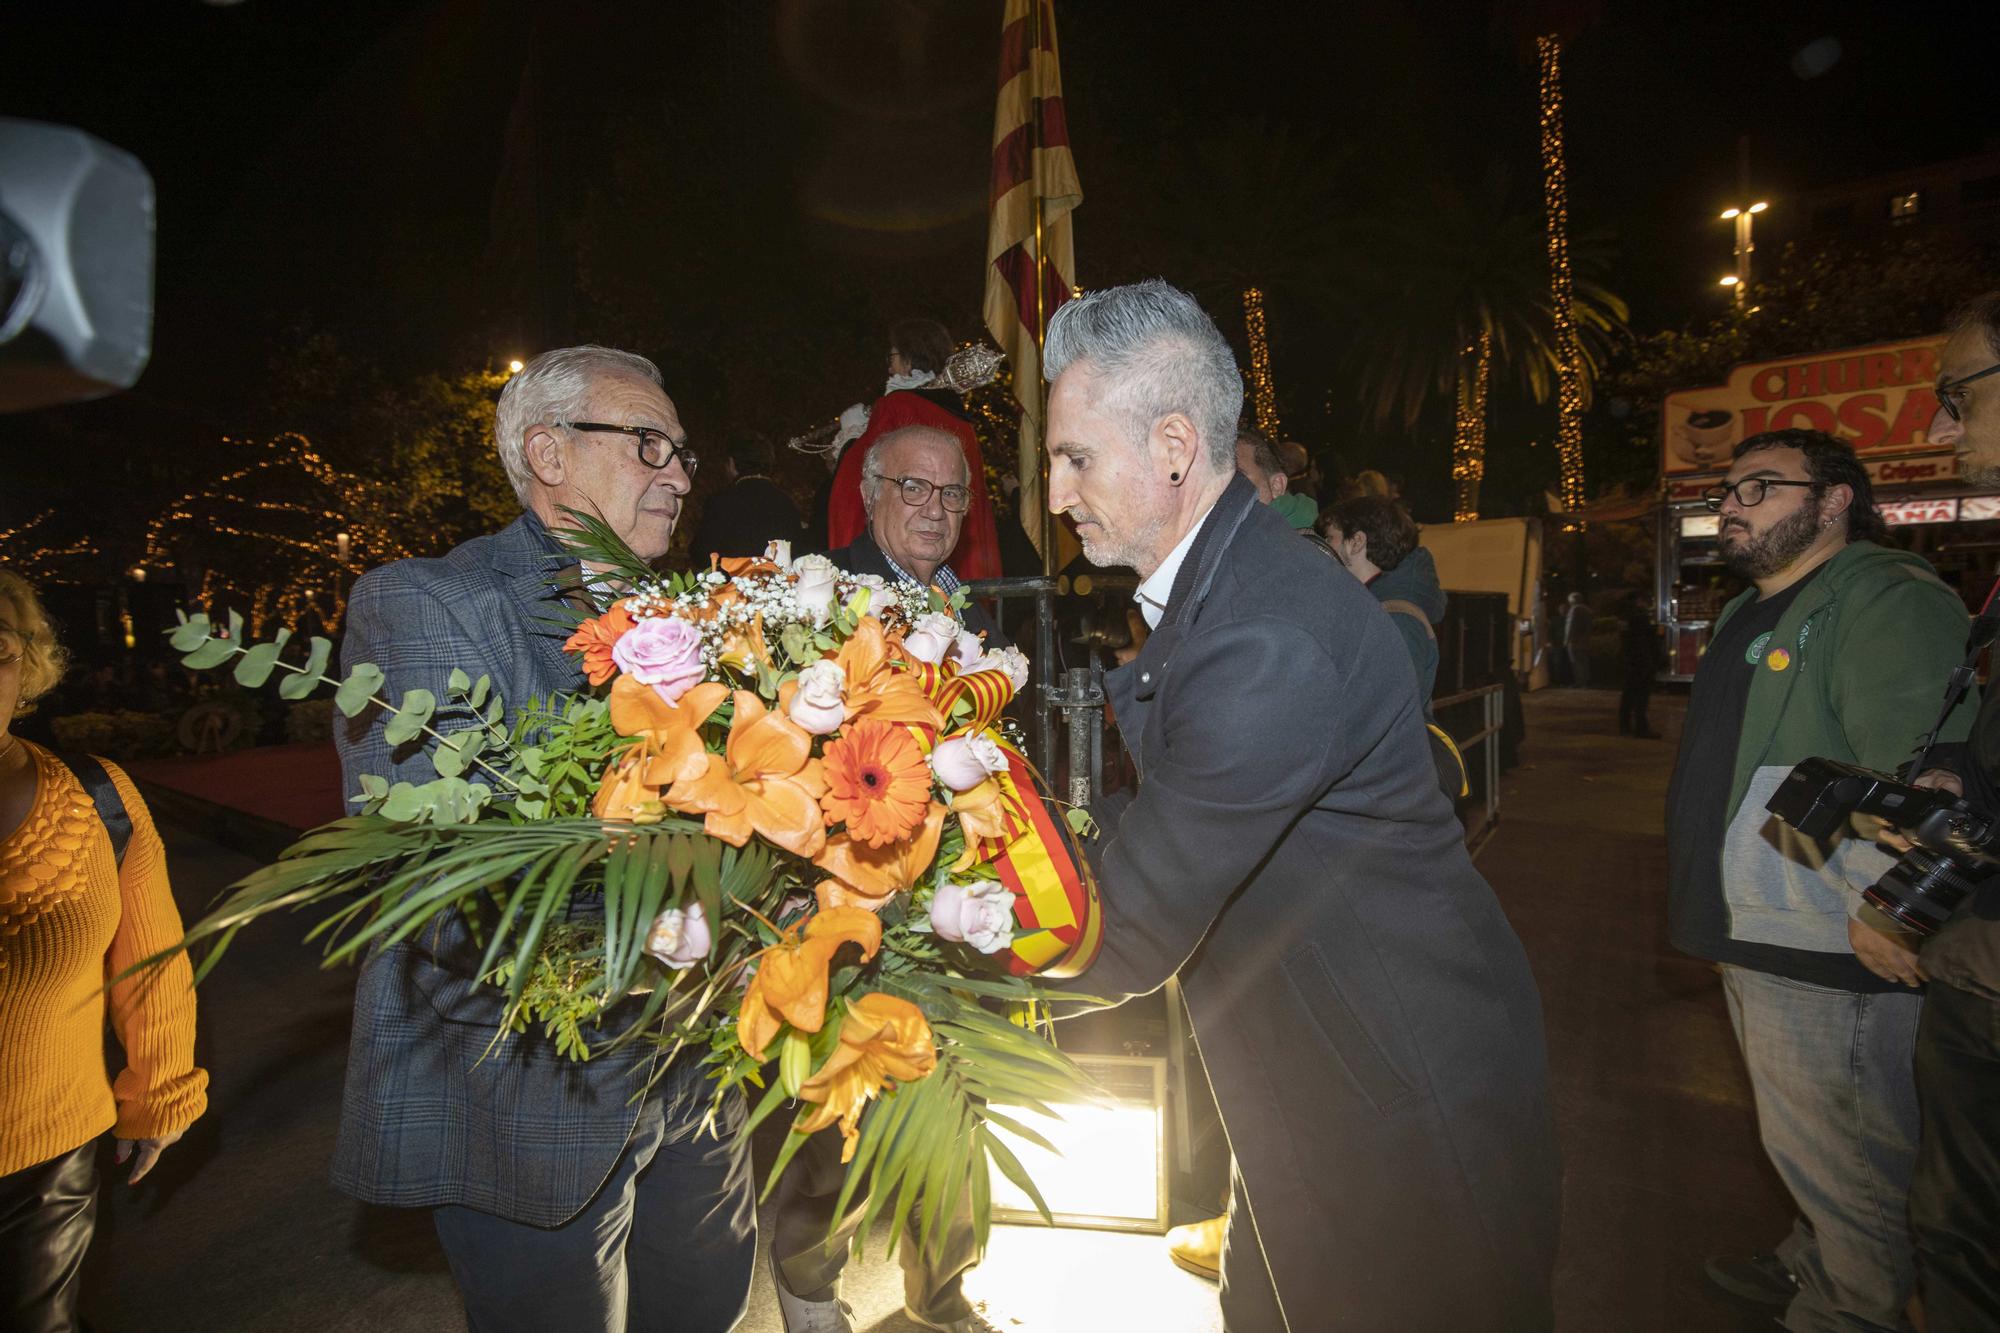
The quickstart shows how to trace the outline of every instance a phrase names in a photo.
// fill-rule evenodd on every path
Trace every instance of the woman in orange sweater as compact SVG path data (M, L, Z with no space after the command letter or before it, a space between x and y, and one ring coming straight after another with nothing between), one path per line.
M124 1052L126 1068L111 1080L104 1061L105 982L128 966L182 938L182 928L169 886L162 846L142 800L122 771L103 764L132 824L120 867L108 829L85 785L61 758L10 733L10 725L59 679L65 659L31 586L0 568L0 1329L53 1330L74 1329L80 1265L94 1230L98 1137L109 1128L118 1139L117 1162L131 1161L134 1183L205 1109L207 1073L193 1066L195 1008L191 971L184 954L153 972L116 983L109 990L109 1017Z

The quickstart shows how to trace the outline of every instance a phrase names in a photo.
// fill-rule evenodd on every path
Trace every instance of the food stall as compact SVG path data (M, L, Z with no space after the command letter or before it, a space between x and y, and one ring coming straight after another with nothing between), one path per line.
M1803 428L1823 430L1852 442L1874 482L1877 500L1896 544L1924 556L1971 607L1981 604L1992 579L1996 553L2000 553L2000 495L1962 480L1951 447L1931 443L1926 432L1937 409L1934 387L1942 338L1932 337L1762 361L1735 367L1725 384L1670 393L1662 409L1663 506L1658 531L1656 602L1668 660L1662 680L1690 681L1721 608L1745 585L1722 565L1717 542L1718 518L1702 503L1702 492L1722 479L1738 442L1767 430Z

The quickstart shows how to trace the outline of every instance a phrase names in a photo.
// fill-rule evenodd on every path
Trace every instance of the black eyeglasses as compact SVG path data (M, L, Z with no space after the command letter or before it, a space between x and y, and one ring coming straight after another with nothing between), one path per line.
M968 509L971 495L970 487L956 484L940 486L922 477L883 477L879 479L896 484L905 503L913 507L919 507L927 503L934 491L938 494L945 510L954 513L963 513Z
M1940 406L1954 422L1962 422L1960 406L1952 397L1953 393L1968 384L2000 372L2000 362L1985 369L1955 380L1939 379L1935 390Z
M1702 493L1707 509L1717 512L1733 492L1739 504L1745 507L1753 507L1763 502L1770 487L1786 486L1811 488L1816 491L1822 487L1819 482L1752 477L1733 483L1719 484L1708 488Z
M665 433L653 428L580 421L567 424L570 429L581 431L618 433L635 437L639 460L652 469L665 469L678 458L691 481L698 466L698 459L692 450L684 444L677 444Z
M12 665L21 660L33 640L32 634L8 626L0 625L0 666Z

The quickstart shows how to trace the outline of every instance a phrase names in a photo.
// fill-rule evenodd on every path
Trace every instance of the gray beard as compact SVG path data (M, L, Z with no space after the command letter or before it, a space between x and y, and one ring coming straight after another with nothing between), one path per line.
M1723 552L1724 564L1739 577L1751 580L1769 577L1784 570L1812 546L1820 530L1819 505L1812 505L1802 509L1777 524L1760 536L1755 536L1733 548L1725 546Z

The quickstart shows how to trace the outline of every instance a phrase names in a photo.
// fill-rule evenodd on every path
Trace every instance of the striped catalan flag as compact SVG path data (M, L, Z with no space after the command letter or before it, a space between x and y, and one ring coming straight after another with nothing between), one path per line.
M1043 490L1041 476L1043 390L1040 350L1046 320L1074 291L1076 274L1071 213L1083 199L1070 144L1062 94L1052 0L1007 0L1003 22L998 98L993 138L984 316L986 327L1011 360L1014 393L1022 407L1018 454L1020 519L1039 550L1043 542ZM1037 253L1036 202L1041 211L1041 247Z

